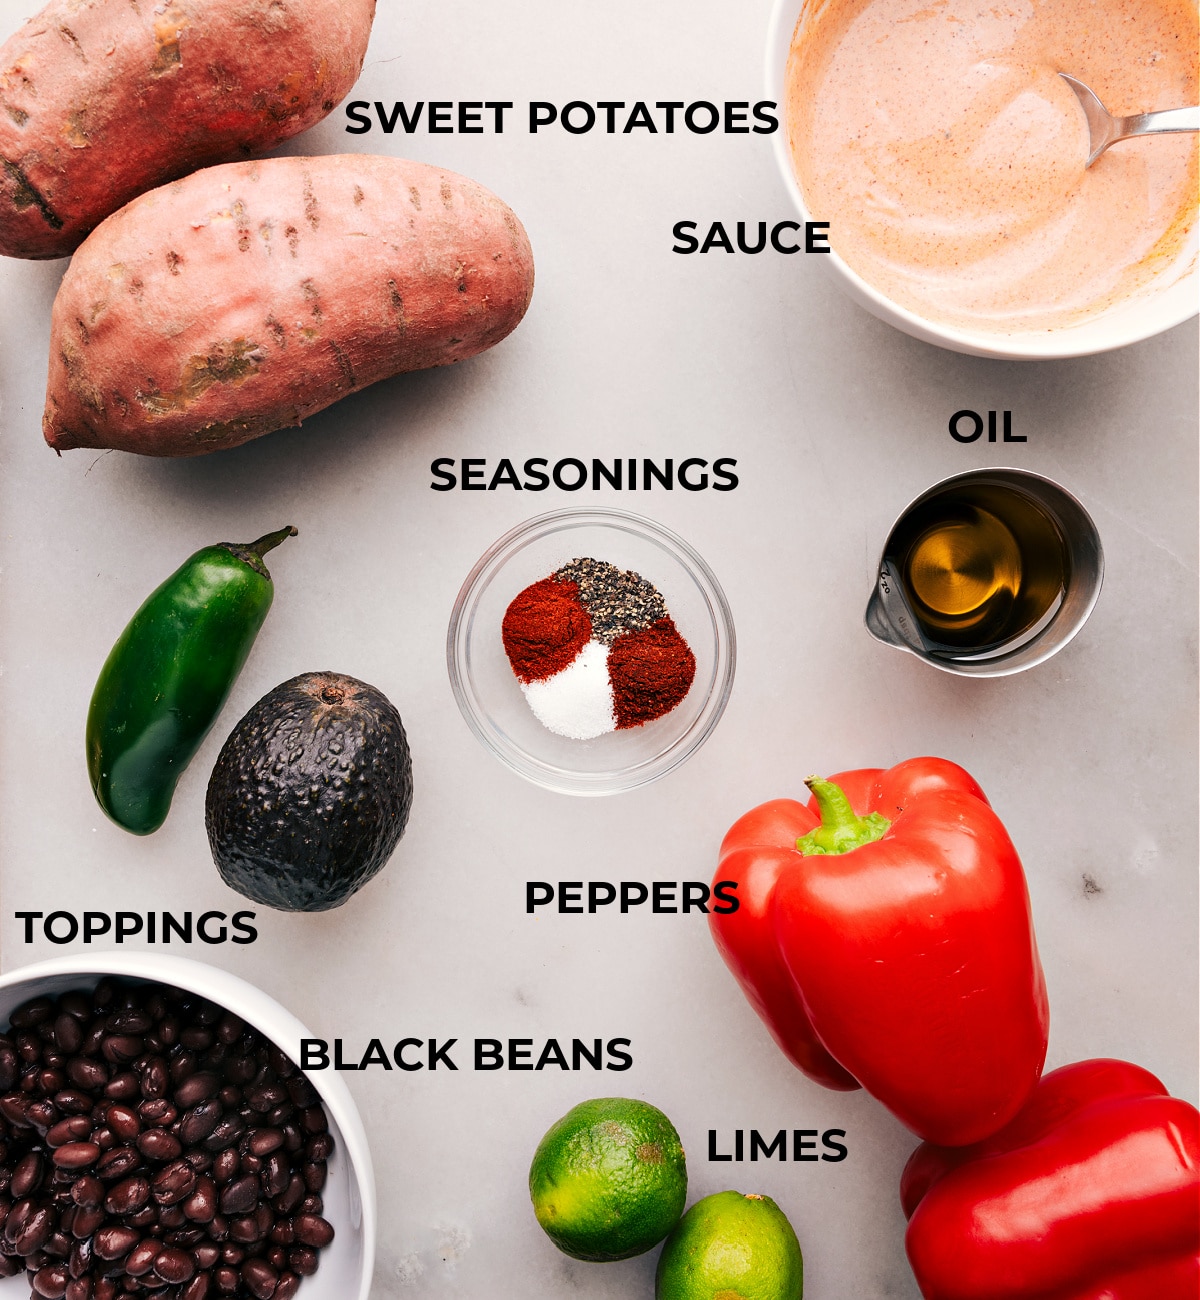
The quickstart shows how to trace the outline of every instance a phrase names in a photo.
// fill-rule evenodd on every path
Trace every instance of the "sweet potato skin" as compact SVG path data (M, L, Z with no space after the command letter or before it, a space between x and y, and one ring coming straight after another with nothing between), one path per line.
M320 121L349 92L360 72L374 16L375 0L53 0L0 48L0 253L27 259L66 256L102 220L138 194L191 170L260 153Z
M210 168L139 197L101 224L76 253L60 287L52 312L50 365L43 430L50 447L112 448L159 456L189 456L229 447L300 421L349 393L397 373L458 362L499 342L520 322L532 294L533 260L526 233L509 207L474 181L427 165L385 157L336 155L231 164Z

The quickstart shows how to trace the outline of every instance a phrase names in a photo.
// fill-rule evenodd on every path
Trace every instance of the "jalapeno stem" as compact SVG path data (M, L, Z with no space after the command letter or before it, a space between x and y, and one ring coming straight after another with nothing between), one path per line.
M279 545L289 537L298 535L298 530L293 526L289 526L268 534L249 544L222 543L221 546L253 569L262 576L270 581L270 575L263 560L265 554Z
M244 549L255 554L261 559L266 553L279 545L289 537L298 535L298 530L293 526L289 526L266 535L245 547Z

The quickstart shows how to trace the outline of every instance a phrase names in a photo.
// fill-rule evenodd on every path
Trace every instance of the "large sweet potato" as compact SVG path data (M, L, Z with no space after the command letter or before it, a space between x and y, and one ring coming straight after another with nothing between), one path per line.
M53 0L0 48L0 253L27 258L57 257L71 252L95 225L139 193L192 170L264 151L318 122L348 93L362 68L376 0Z
M186 456L229 447L301 420L347 394L392 374L455 362L480 352L506 337L525 313L533 287L532 255L524 230L510 209L478 183L427 165L383 157L341 155L229 164L208 169L143 195L101 224L76 252L54 303L44 433L52 448L114 448L161 456Z

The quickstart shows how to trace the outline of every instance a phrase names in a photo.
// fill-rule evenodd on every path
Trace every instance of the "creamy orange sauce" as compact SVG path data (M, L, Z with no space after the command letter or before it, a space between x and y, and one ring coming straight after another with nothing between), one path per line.
M1085 81L1115 115L1197 104L1198 19L1194 0L808 0L793 38L787 74L786 129L797 178L814 218L831 222L830 244L852 268L882 293L919 314L968 328L1012 331L1067 326L1128 296L1178 253L1197 216L1197 135L1166 135L1117 143L1087 170L1087 127L1081 107L1059 70Z

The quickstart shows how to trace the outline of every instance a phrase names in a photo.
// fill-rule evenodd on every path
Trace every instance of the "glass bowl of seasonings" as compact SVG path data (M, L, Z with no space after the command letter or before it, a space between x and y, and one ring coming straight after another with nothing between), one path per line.
M267 994L222 970L178 957L115 952L54 959L0 976L0 1181L0 1296L62 1297L66 1300L116 1300L143 1292L167 1300L369 1300L375 1250L376 1206L372 1163L360 1117L340 1075L299 1069L300 1043L311 1033Z
M451 684L465 720L487 749L530 781L564 793L602 795L632 789L665 775L693 754L718 723L731 690L735 664L735 634L728 604L713 571L685 540L652 521L620 510L557 511L528 520L502 537L478 561L460 591L450 621L446 650Z

